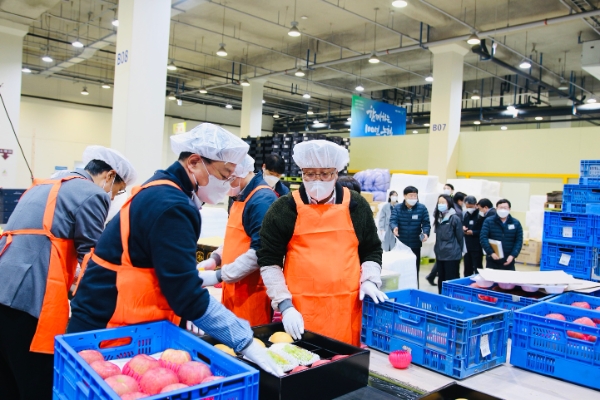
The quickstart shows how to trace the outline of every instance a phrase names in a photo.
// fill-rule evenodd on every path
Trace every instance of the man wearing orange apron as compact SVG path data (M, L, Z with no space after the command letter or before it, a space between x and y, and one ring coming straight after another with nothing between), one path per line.
M278 199L265 215L261 232L261 248L257 253L262 277L273 307L283 313L284 329L296 339L300 339L305 329L354 345L360 344L362 298L367 294L377 303L388 298L379 289L381 282L380 278L382 249L370 205L362 196L336 183L337 173L347 165L349 160L348 150L324 139L299 143L294 148L293 159L303 172L303 182L300 189Z
M127 160L117 152L100 146L90 146L84 151L83 158L86 168L63 173L53 179L39 181L22 196L9 220L0 242L0 398L13 399L50 399L52 395L54 337L65 332L69 315L68 291L73 281L77 264L85 265L104 227L111 200L135 179L135 172Z
M200 272L200 276L203 280L203 286L210 286L223 281L222 303L237 316L246 320L253 326L270 323L272 319L272 312L271 303L260 275L260 269L257 262L256 252L260 247L260 230L264 216L269 208L278 197L271 188L260 176L254 174L254 159L247 155L244 162L238 165L235 173L238 178L231 182L232 187L229 194L235 199L231 208L225 236L224 245L212 253L212 257L198 264L199 269L208 269ZM217 266L223 264L222 268L216 271L212 270Z
M216 125L204 123L188 132L170 137L172 149L180 158L165 170L159 170L140 187L133 188L132 195L108 225L100 238L71 303L72 314L67 331L71 333L163 320L168 320L177 325L181 319L193 322L196 326L250 359L267 371L278 375L282 373L263 348L254 343L252 330L247 322L238 318L225 308L204 289L196 267L196 249L201 230L201 217L199 211L203 203L215 204L225 199L237 165L246 155L249 146L236 136Z

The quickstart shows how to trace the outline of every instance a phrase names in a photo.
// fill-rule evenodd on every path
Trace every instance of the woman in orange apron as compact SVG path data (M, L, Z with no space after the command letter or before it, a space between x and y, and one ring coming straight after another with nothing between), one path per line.
M277 200L266 214L261 233L262 246L258 253L258 262L261 267L261 275L273 304L282 313L285 330L296 339L300 339L305 329L354 345L360 345L362 299L368 294L377 303L387 298L383 292L379 291L382 249L370 206L366 200L357 193L349 190L336 183L337 173L346 167L349 159L347 149L328 141L317 140L298 144L294 148L294 160L303 172L303 184L298 191Z

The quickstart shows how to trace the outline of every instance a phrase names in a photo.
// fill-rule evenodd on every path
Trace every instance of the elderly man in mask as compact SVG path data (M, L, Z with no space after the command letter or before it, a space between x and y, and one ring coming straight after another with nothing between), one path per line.
M132 165L119 152L100 146L89 146L83 153L84 169L63 172L59 177L39 181L22 196L8 222L0 240L0 390L6 399L39 399L52 398L54 337L65 332L69 316L68 290L73 282L77 263L85 264L103 230L111 201L115 196L124 192L126 186L134 182L136 175Z
M229 194L235 199L231 208L225 236L224 245L212 253L211 258L200 263L199 268L209 269L199 273L206 287L224 281L222 303L239 317L248 320L252 326L261 325L271 322L273 311L262 280L257 260L256 251L261 248L260 231L264 216L269 208L277 199L277 195L263 178L262 174L253 173L254 159L247 155L244 162L237 167L235 173L237 177L231 184L232 188ZM221 269L212 271L217 265L223 265Z
M380 289L382 249L370 206L362 196L336 183L338 172L346 166L349 160L348 150L322 139L298 144L294 148L293 159L302 170L303 183L300 189L278 199L265 215L261 232L261 248L257 253L262 277L273 307L282 313L285 330L296 339L300 339L305 329L354 345L360 345L362 299L368 294L377 303L388 298Z
M265 349L253 342L253 334L248 322L237 318L204 289L196 267L196 248L201 229L199 209L203 203L214 204L223 199L230 189L230 182L237 180L234 172L237 165L242 162L248 151L248 144L219 126L203 123L189 132L171 137L172 150L179 156L178 160L165 170L158 171L140 187L135 189L120 211L107 226L100 239L72 303L72 316L68 329L70 333L121 326L159 320L169 320L178 326L181 318L190 321L203 330L253 361L268 372L281 375L281 370L268 356Z

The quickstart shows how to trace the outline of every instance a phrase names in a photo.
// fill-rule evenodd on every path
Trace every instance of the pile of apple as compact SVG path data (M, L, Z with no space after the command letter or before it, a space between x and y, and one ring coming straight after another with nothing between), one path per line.
M348 357L348 355L337 355L333 357L332 356L331 360L325 360L327 359L315 361L310 367L310 368L314 368L321 365L330 363L331 362ZM309 369L309 367L300 365L292 369L289 373L290 374L300 372Z
M600 319L598 318L591 319L587 317L580 317L582 318L575 319L573 323L579 324L596 328L596 327L600 327ZM597 337L593 335L584 334L579 332L567 331L567 335L570 337L591 342L596 342ZM562 314L556 313L551 313L544 316L547 318L555 319L557 320L566 321L566 318ZM573 302L570 306L586 309L591 309L590 303L584 302ZM600 311L600 306L594 309Z
M192 361L190 354L184 350L167 349L162 354L159 360L144 354L137 355L125 364L122 371L117 365L109 361L105 361L101 353L94 350L83 350L78 353L105 382L124 400L140 399L152 395L170 392L176 390L221 379L223 376L214 376L207 365L201 362Z

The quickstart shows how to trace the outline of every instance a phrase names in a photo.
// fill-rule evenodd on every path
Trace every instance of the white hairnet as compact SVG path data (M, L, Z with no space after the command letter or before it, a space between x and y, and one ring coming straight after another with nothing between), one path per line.
M228 162L238 164L242 162L249 149L249 145L233 134L217 125L207 123L203 123L185 133L171 136L171 147L173 152L177 155L183 152L191 152L212 160Z
M237 164L234 174L238 177L242 178L246 177L249 173L254 171L254 167L255 161L251 156L247 155L246 155L241 163Z
M296 164L301 168L336 168L338 172L345 168L349 161L349 155L348 150L332 142L324 140L315 140L300 143L294 146L293 153L293 158Z
M117 172L117 173L128 186L134 183L137 177L137 173L131 163L119 152L115 150L101 146L93 145L94 146L89 146L84 150L83 157L83 163L85 167L91 160L99 160L104 162Z

